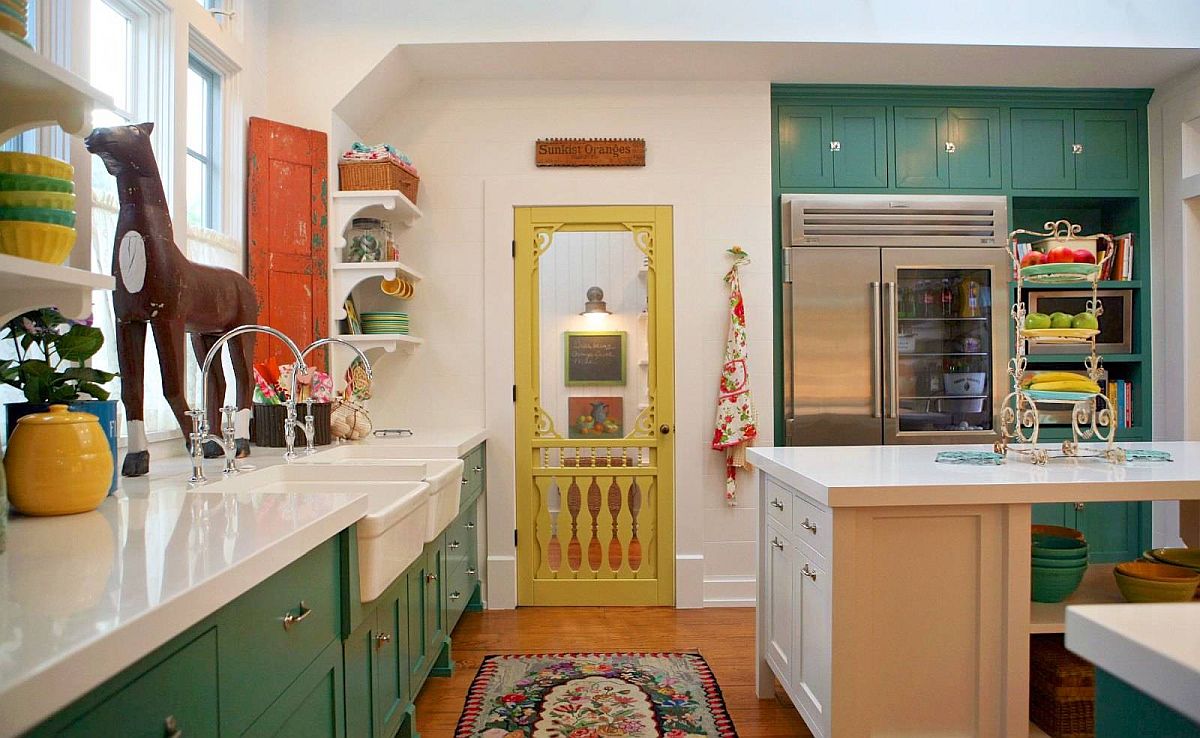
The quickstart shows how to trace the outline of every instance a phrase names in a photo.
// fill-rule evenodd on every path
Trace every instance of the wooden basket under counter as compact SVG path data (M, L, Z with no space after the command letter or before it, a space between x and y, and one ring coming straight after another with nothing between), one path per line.
M1043 634L1030 637L1030 717L1041 729L1054 738L1091 738L1095 735L1094 712L1095 684L1095 669L1092 664L1067 650L1060 635Z
M412 202L416 204L419 185L419 176L394 161L382 160L380 161L340 161L338 166L339 172L339 189L346 191L385 190L398 190Z

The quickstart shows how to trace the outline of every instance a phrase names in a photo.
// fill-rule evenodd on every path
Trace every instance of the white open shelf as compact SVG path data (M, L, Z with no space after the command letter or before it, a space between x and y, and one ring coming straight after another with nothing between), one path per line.
M110 276L64 266L60 266L13 256L0 254L0 322L5 322L15 316L36 308L55 306L64 315L70 318L82 318L90 314L92 309L92 290L111 290L114 286L114 279Z
M1102 563L1089 566L1078 589L1064 601L1059 603L1030 603L1030 633L1065 633L1065 610L1067 606L1089 604L1108 604L1125 602L1118 589L1113 575L1114 563Z
M0 104L0 141L6 140L13 135L40 125L56 124L70 134L83 134L90 124L90 115L93 107L112 107L112 99L89 84L82 78L57 65L10 36L0 33Z
M333 217L336 225L334 232L338 238L343 238L355 217L373 217L408 226L422 217L422 213L413 202L397 190L365 190L363 191L335 191L332 196Z
M344 305L346 299L357 285L366 280L379 277L390 279L403 278L414 284L424 279L421 273L399 261L384 262L333 263L330 268L330 291L333 320L340 320L346 317Z
M365 352L372 350L382 350L389 353L399 350L407 352L411 352L424 343L423 339L405 334L342 334L337 337L354 345Z

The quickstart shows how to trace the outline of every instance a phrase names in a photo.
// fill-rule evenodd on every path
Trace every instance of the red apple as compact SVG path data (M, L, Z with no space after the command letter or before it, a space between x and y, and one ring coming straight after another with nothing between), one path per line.
M1075 260L1074 252L1071 248L1064 246L1060 246L1052 249L1048 252L1046 259L1046 263L1073 263Z
M1096 255L1086 249L1076 249L1073 253L1074 263L1095 264L1097 261Z
M1046 255L1038 251L1031 251L1023 256L1020 263L1022 267L1026 267L1039 265L1045 263L1046 259Z

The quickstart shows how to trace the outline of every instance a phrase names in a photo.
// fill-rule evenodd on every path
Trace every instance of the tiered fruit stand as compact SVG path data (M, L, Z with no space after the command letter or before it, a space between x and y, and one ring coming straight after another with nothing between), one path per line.
M1042 392L1024 387L1028 365L1027 348L1029 342L1051 344L1088 344L1091 350L1083 359L1086 376L1097 383L1103 375L1102 358L1096 351L1096 340L1099 330L1091 328L1026 328L1027 306L1024 293L1024 284L1049 285L1090 282L1092 295L1085 309L1098 319L1103 314L1103 307L1097 293L1099 277L1106 262L1113 258L1112 238L1103 234L1080 238L1081 227L1063 220L1045 222L1043 233L1018 228L1009 234L1008 252L1013 262L1016 279L1016 295L1013 308L1015 351L1008 370L1013 389L1005 399L1001 413L1002 438L994 444L996 452L1002 454L1013 452L1035 464L1044 464L1054 458L1102 458L1112 463L1124 463L1125 452L1116 446L1117 419L1107 396L1102 392ZM1106 242L1108 246L1095 264L1051 263L1022 267L1016 246L1018 236L1052 239L1063 244L1093 239ZM1039 407L1047 405L1071 406L1071 437L1063 442L1057 453L1038 445L1041 422ZM1079 444L1086 441L1102 442L1104 446L1097 451L1082 449Z

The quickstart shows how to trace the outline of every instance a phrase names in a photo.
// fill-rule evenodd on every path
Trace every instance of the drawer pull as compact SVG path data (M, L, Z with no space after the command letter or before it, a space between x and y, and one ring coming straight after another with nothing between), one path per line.
M379 633L375 635L376 645L376 649L382 648L383 646L391 641L391 635L387 633Z
M464 527L468 530L472 530L476 528L476 523L472 521L473 522L467 522Z
M452 602L461 598L461 592L455 591L447 595Z
M482 471L482 467L480 466L475 466L472 471L476 474L480 474Z
M475 576L477 572L478 571L474 568L467 568L466 573L469 576Z
M437 581L438 577L436 573L427 573L425 579L427 583L432 583Z
M805 518L801 525L804 529L811 531L815 535L818 530L817 524L812 522L807 518Z
M448 549L453 550L458 549L462 544L456 540L448 543Z
M292 626L301 622L311 615L313 610L307 606L303 600L299 604L300 613L298 615L288 612L283 618L282 622L284 630L289 630Z
M462 478L461 481L461 486L465 486L468 484L468 480L466 478Z
M177 721L173 715L168 715L164 721L164 738L182 738L183 734L182 730L179 729Z
M784 545L777 537L772 539L771 544L774 547L780 550L784 550Z
M809 565L805 564L801 569L801 573L815 582L817 578L817 573L815 570L811 569Z
M770 504L778 510L783 511L785 506L783 502L777 498L772 499Z

